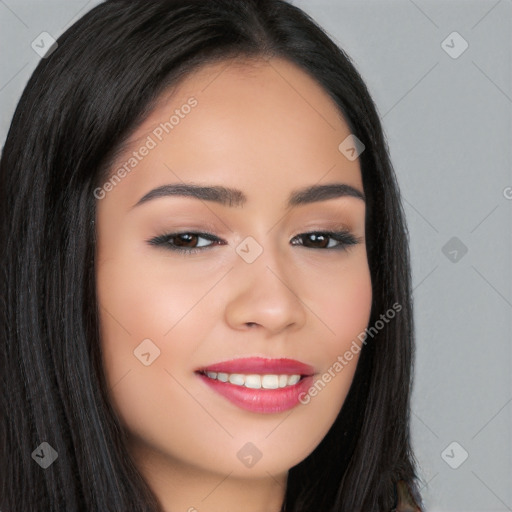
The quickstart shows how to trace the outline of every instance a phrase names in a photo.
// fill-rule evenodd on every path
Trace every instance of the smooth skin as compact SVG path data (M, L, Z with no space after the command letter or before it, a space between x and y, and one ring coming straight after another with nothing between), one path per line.
M156 107L132 135L112 166L113 173L151 137L157 144L138 160L138 164L97 201L97 287L103 360L113 406L129 437L129 451L166 512L278 512L282 506L288 470L308 456L325 436L339 412L350 387L359 356L355 356L310 402L281 413L256 413L239 408L208 387L195 373L196 368L240 357L292 358L313 366L319 380L369 324L372 290L365 243L365 201L345 195L290 208L285 207L291 192L304 187L336 183L350 185L363 193L359 160L349 161L337 147L351 132L333 102L315 80L287 60L273 59L252 61L225 61L205 66L162 95ZM136 203L151 190L162 185L184 183L237 188L248 198L244 205L223 205L213 201L172 195ZM341 243L330 237L315 239L306 234L347 229L359 242L336 250ZM235 249L249 236L254 239L263 252L250 264ZM147 367L133 353L148 338L161 353ZM236 455L249 441L261 452L261 459L249 468ZM181 113L179 122L159 141L154 133L178 109ZM147 242L159 236L179 232L192 234L168 239L160 246ZM172 248L180 245L201 250L195 254L173 252ZM219 244L193 234L208 232L222 240ZM198 103L191 109L181 108L193 97Z

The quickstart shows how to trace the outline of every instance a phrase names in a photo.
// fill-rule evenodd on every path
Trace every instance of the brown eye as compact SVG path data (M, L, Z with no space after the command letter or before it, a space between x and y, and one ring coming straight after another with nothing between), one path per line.
M198 253L217 245L226 245L226 242L209 233L181 232L183 233L172 233L161 235L147 241L150 245L159 246L165 249L185 254L193 254ZM297 245L302 246L308 249L337 250L346 250L349 246L357 244L360 240L347 231L340 231L338 232L315 232L305 233L298 235L292 239L292 245Z
M338 232L313 232L297 235L294 240L301 240L301 242L292 245L301 245L307 248L316 249L339 250L347 249L350 246L359 243L359 240L347 231L342 231Z
M315 233L306 234L301 236L304 240L309 240L310 245L302 243L304 245L316 248L326 248L329 243L329 236L322 233L319 234Z
M176 246L181 247L194 247L197 242L198 238L197 234L189 233L183 233L172 237L168 240L176 240L172 243Z
M158 246L170 250L185 253L197 253L210 248L216 245L220 245L224 243L222 240L209 233L181 232L183 233L171 233L158 236L148 241L150 245Z

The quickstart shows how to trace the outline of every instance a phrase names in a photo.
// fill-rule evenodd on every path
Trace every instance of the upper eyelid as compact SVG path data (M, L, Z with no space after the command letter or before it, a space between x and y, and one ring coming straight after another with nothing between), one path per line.
M166 236L173 235L189 234L204 235L221 239L219 235L213 234L218 230L213 226L205 226L202 228L179 228L166 230L161 234ZM354 230L344 223L323 227L317 227L307 228L301 231L298 231L293 237L301 234L318 233L348 233L353 234Z

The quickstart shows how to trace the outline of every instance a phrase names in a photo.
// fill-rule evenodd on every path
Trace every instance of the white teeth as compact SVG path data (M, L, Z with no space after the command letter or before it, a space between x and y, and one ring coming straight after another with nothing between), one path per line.
M275 389L279 387L279 377L276 375L264 375L261 381L261 384L263 388L268 389Z
M300 381L301 376L297 374L291 375L283 374L279 375L275 374L268 374L264 375L254 374L232 374L217 372L205 371L206 377L223 382L228 382L235 385L242 386L253 389L276 389L294 385Z
M260 375L248 375L246 376L245 377L245 387L251 388L254 389L260 389L262 384L261 377Z
M298 383L300 379L300 375L291 375L288 380L288 385L294 385Z
M237 385L242 386L244 385L245 381L244 375L240 374L230 374L228 379L230 383Z

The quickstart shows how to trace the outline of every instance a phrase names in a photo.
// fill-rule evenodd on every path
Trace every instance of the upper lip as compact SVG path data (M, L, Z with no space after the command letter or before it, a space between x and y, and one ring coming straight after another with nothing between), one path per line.
M290 375L297 374L306 376L314 374L314 368L311 366L296 360L285 358L278 358L250 357L248 358L240 358L221 362L199 368L196 372L214 372L250 374L286 374Z

